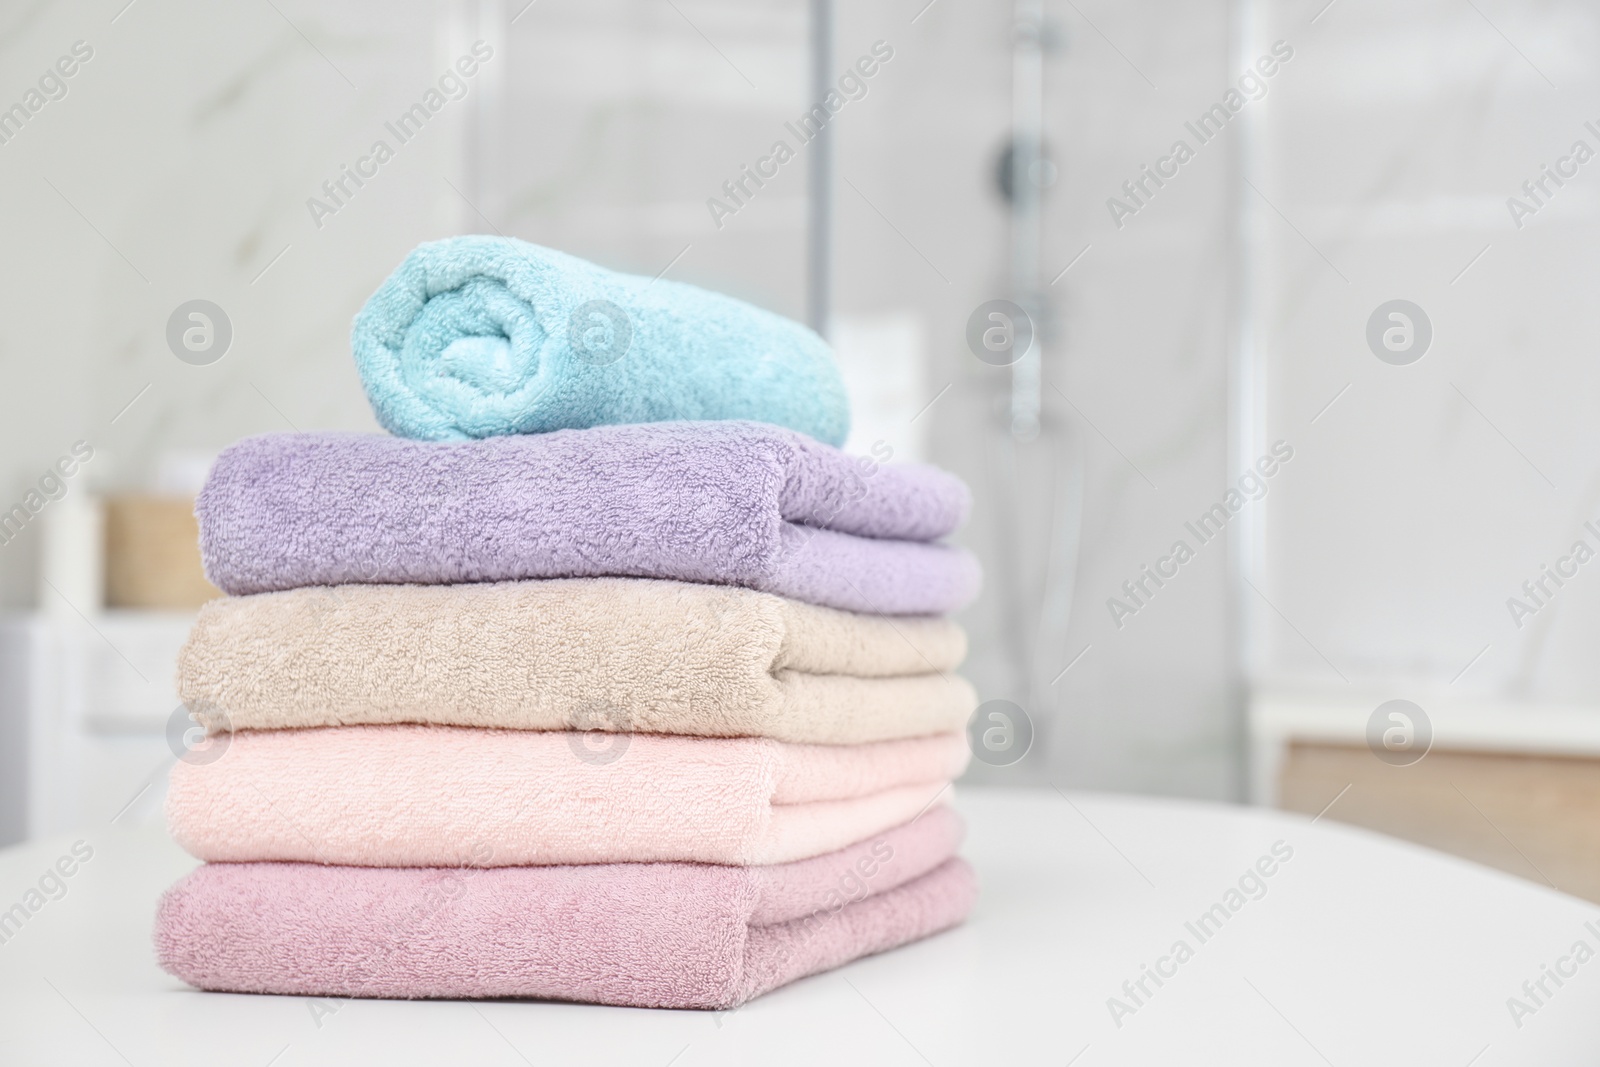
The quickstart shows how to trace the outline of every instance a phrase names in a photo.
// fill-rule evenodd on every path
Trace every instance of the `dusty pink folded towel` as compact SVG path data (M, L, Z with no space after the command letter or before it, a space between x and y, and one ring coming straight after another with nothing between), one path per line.
M976 898L976 881L969 866L953 856L962 832L957 815L937 807L916 821L834 853L776 867L747 868L675 863L457 869L336 867L280 863L203 865L167 892L158 910L154 940L162 967L190 984L209 990L343 997L534 997L650 1007L727 1008L801 977L920 938L962 922Z
M170 833L192 855L210 861L287 861L366 866L452 866L467 862L490 866L672 861L743 865L783 863L832 851L907 821L927 807L966 766L969 752L961 732L851 746L789 744L760 738L695 738L650 734L588 734L409 725L237 732L213 763L178 762L171 773L167 810Z

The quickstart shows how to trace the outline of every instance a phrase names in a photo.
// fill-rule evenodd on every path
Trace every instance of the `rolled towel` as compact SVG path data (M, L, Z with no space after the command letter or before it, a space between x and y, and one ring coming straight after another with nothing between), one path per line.
M953 531L965 517L970 494L953 475L923 465L872 465L777 426L737 421L616 426L450 444L351 434L277 434L244 439L221 453L196 504L207 575L223 590L235 594L358 582L437 584L559 577L632 576L743 586L846 610L891 614L940 614L964 606L978 591L978 566L965 550L931 542Z
M611 424L674 420L749 419L783 425L834 445L843 444L849 425L848 401L837 364L826 342L802 325L730 297L669 280L620 274L560 252L510 238L473 235L420 244L370 298L354 321L351 349L378 421L396 435L427 440L458 440Z
M793 745L766 739L687 738L667 735L513 731L431 726L395 725L239 732L206 751L209 762L178 762L171 771L166 813L173 839L197 858L212 861L285 861L364 866L448 866L483 853L485 866L676 861L746 865L790 862L832 851L906 821L948 795L948 783L964 770L969 754L963 733L851 746Z
M920 819L834 853L776 867L748 868L673 863L501 868L367 868L269 863L204 865L166 892L158 908L154 944L166 971L204 990L336 997L530 997L664 1008L726 1009L795 979L932 934L963 921L976 898L976 882L968 865L953 857L962 833L958 817L938 807Z
M848 744L960 730L978 702L972 686L953 672L965 654L965 634L949 619L915 617L895 620L819 607L751 590L666 581L599 578L435 586L357 585L309 588L213 600L204 607L178 659L178 694L211 731L409 722L535 730L593 729Z

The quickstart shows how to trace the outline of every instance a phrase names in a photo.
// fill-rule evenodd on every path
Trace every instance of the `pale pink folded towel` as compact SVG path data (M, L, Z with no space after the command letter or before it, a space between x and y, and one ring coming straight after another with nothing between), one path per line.
M755 865L783 863L827 853L909 820L948 793L948 783L965 769L969 754L962 732L850 746L792 744L757 738L691 738L667 735L513 731L436 726L388 725L233 733L213 763L179 761L171 772L166 814L172 836L193 855L209 861L291 861L364 866L493 866L668 861Z
M458 869L376 868L269 863L203 865L167 892L158 910L154 940L162 967L192 985L209 990L342 997L533 997L649 1007L726 1009L787 982L947 929L967 917L977 894L971 867L953 857L962 833L958 816L939 806L917 820L842 850L795 863L760 869L675 863Z

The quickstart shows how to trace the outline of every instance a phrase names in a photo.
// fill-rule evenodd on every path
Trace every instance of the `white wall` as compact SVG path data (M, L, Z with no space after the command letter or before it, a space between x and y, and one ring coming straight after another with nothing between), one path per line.
M1519 229L1506 202L1579 139L1600 152L1600 137L1589 130L1600 73L1600 11L1583 3L1384 3L1343 0L1311 26L1301 5L1266 4L1261 35L1292 39L1298 54L1269 99L1257 186L1294 228L1269 209L1256 216L1258 327L1266 386L1264 433L1293 440L1297 456L1270 497L1257 585L1283 615L1261 607L1251 648L1254 673L1267 684L1448 693L1450 698L1593 702L1600 700L1600 565L1589 564L1519 629L1506 602L1581 537L1600 550L1582 522L1600 518L1600 430L1591 414L1600 384L1594 353L1600 163L1590 163ZM1420 304L1433 323L1433 344L1418 363L1394 367L1376 359L1363 338L1366 321L1377 305L1397 297Z
M86 475L98 484L148 486L168 449L214 450L245 434L298 427L374 428L347 352L348 324L360 302L415 242L455 231L461 214L441 180L459 165L458 133L443 125L407 145L347 209L315 229L304 203L322 181L369 146L385 119L411 102L435 75L434 10L425 3L387 5L382 20L286 4L293 27L268 5L242 7L180 2L132 5L112 22L118 5L66 3L13 8L0 35L0 101L16 100L74 41L85 40L95 53L72 78L68 95L47 105L0 152L0 206L7 237L0 263L0 371L7 389L0 496L9 506L46 465L82 437L96 447ZM219 303L234 324L232 348L218 364L194 367L177 360L165 344L166 319L178 304L197 297ZM0 594L10 606L31 604L39 529L0 548Z

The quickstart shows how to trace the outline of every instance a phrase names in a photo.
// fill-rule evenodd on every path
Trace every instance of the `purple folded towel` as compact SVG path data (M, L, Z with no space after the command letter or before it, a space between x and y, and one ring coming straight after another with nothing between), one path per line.
M958 815L941 806L914 821L837 852L775 867L749 868L677 863L645 863L555 867L363 868L287 863L222 863L202 865L165 894L158 911L154 941L162 967L190 984L208 990L346 997L533 997L649 1007L728 1008L795 979L938 932L964 920L977 897L971 867L953 856L963 833Z
M974 557L963 550L931 542L955 530L966 514L970 494L955 476L921 465L875 466L781 427L739 420L618 425L462 442L426 442L379 436L323 433L268 435L241 440L220 455L196 504L202 552L210 580L231 595L356 582L439 584L536 578L626 576L738 585L847 610L891 614L939 614L962 608L976 593L980 574Z

